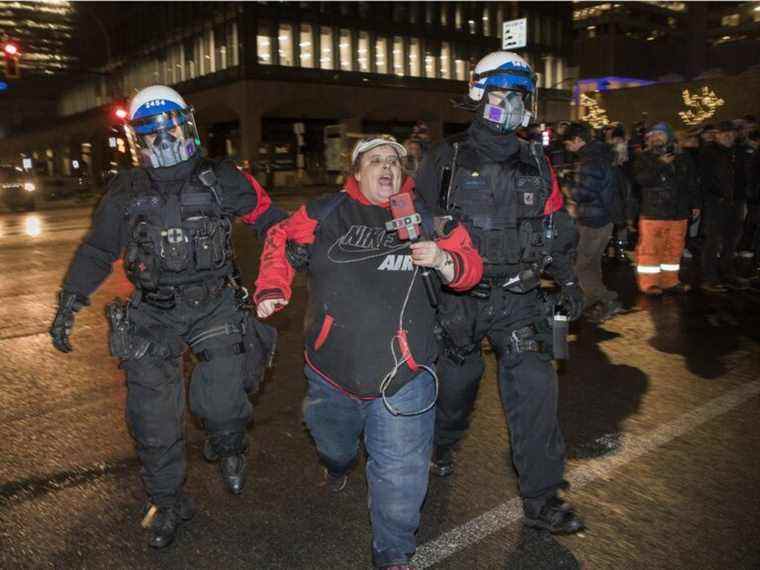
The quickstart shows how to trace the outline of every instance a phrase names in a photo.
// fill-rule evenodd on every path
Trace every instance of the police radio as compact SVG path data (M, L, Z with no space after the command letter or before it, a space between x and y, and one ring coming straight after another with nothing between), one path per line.
M397 231L400 240L413 242L425 237L423 228L421 215L416 210L414 204L412 195L405 192L403 193L398 193L390 197L389 202L391 212L393 219L385 224L387 231ZM438 299L437 294L432 282L429 268L421 268L420 272L431 304L434 308L438 306Z

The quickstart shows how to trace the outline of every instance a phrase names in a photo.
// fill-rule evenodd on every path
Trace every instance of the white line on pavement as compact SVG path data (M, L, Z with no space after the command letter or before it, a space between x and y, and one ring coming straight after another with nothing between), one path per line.
M760 380L741 386L713 400L646 434L638 436L623 436L622 440L621 451L613 456L584 461L583 465L570 472L567 479L575 489L580 488L594 481L608 479L611 473L621 467L689 432L699 426L733 409L760 393ZM437 538L422 545L418 549L413 562L420 569L429 567L446 559L457 552L475 543L521 519L522 515L521 500L517 497L445 533Z

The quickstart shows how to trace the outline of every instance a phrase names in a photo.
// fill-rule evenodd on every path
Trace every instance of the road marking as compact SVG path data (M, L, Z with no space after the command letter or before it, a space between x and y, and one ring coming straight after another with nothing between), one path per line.
M622 436L621 452L613 456L583 461L583 465L571 471L567 478L575 490L595 481L608 479L612 472L627 464L685 434L713 419L730 411L760 393L760 380L739 387L689 412L651 432L640 436ZM419 547L413 561L419 569L427 568L444 560L461 550L476 543L518 521L522 518L522 510L521 499L517 497L451 530Z

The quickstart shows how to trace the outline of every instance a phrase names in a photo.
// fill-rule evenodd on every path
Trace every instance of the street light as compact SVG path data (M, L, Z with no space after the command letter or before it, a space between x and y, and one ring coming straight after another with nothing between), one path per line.
M7 56L12 57L17 55L18 53L18 46L11 42L7 42L4 46L3 50Z

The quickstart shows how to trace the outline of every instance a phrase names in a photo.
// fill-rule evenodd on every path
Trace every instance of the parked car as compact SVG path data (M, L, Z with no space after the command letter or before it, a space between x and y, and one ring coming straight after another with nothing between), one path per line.
M0 165L0 198L5 205L14 212L19 209L34 210L36 206L36 201L38 192L37 185L29 174L21 169L16 167L4 165Z

